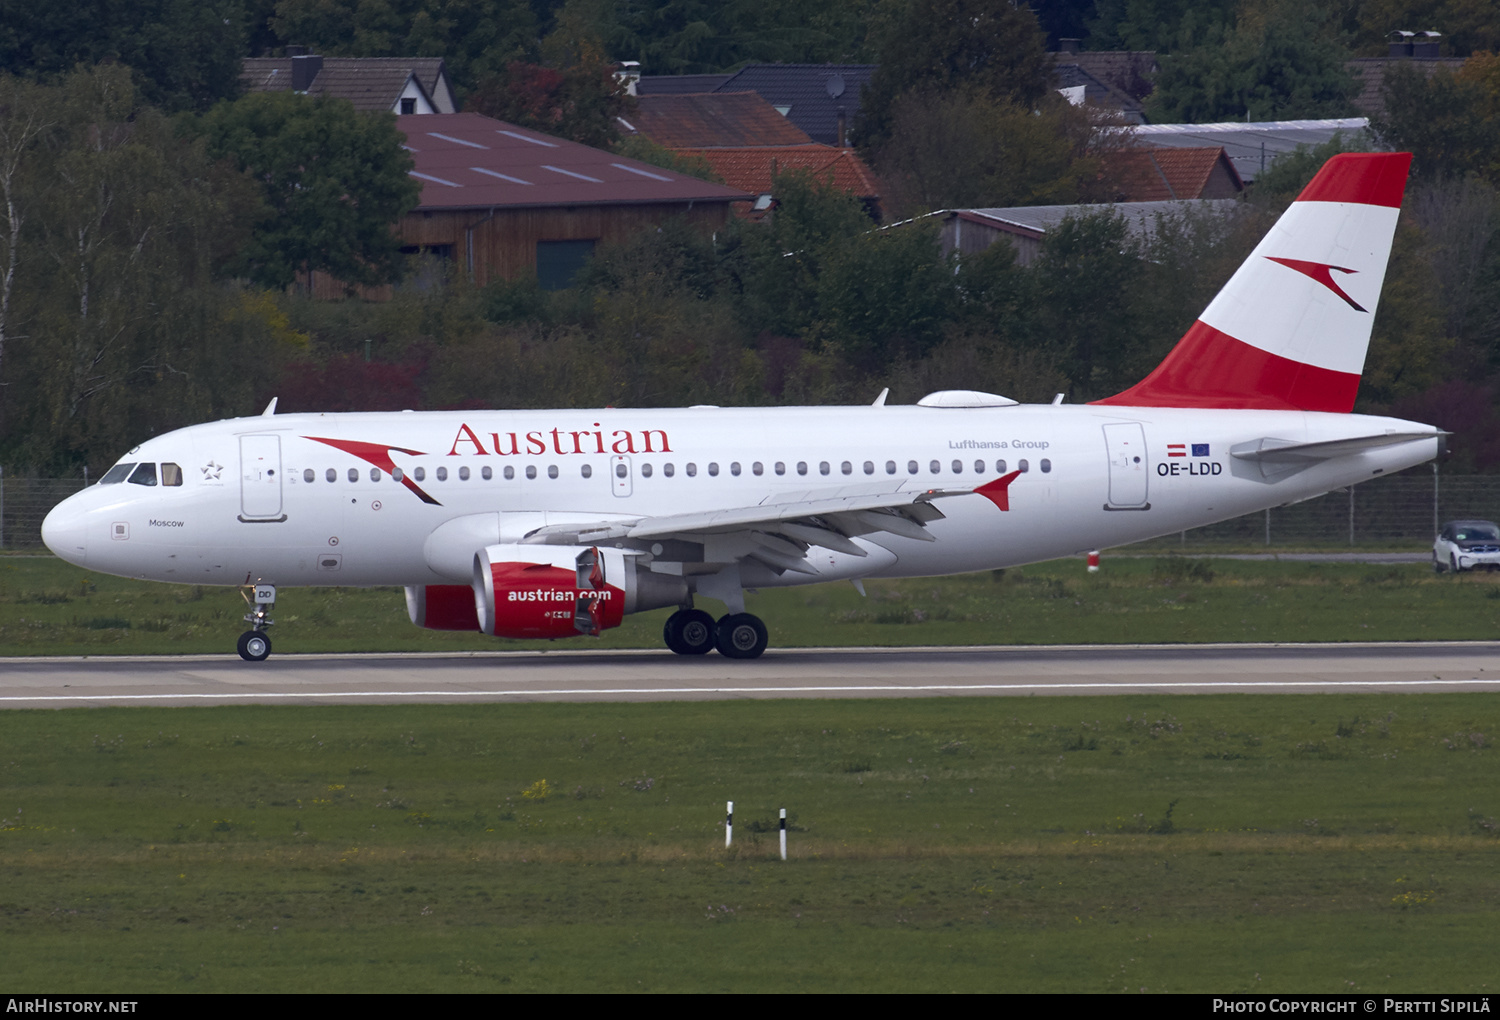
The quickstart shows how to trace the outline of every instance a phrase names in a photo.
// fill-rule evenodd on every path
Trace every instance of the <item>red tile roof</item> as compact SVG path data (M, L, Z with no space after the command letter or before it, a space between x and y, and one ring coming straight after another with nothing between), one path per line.
M770 193L773 174L796 170L805 171L820 179L831 179L834 186L862 198L879 197L880 185L876 177L852 150L813 143L797 146L681 150L682 155L701 156L728 185L757 195Z
M627 119L631 126L657 144L671 149L804 145L813 142L809 136L754 92L671 95L645 95L637 98L637 111Z
M398 116L397 123L416 165L411 174L424 184L418 208L423 210L742 201L752 197L744 192L625 158L609 152L536 132L477 114L463 114Z
M1113 181L1122 201L1137 202L1160 201L1202 198L1212 175L1221 164L1226 168L1235 191L1242 190L1243 184L1222 147L1184 147L1180 148L1135 148L1122 150L1107 157L1105 171Z

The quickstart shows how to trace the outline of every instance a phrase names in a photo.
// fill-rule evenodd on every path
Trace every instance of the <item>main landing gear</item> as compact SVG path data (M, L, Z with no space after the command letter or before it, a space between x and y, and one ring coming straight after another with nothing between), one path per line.
M274 607L276 592L274 585L260 584L248 585L244 587L251 590L251 594L244 594L247 604L252 605L252 612L245 615L244 620L252 625L252 629L239 636L236 649L243 660L254 662L264 661L271 654L272 644L265 630L275 622L267 615Z
M768 633L764 623L757 617L749 613L728 614L716 622L708 613L695 609L684 609L675 613L666 621L663 634L667 648L680 655L702 655L714 648L727 657L738 659L752 659L760 656L767 648Z

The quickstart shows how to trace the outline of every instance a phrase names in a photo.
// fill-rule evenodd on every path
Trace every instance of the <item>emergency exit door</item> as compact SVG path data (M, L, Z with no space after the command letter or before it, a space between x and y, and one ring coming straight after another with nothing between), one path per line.
M271 435L240 436L241 468L240 473L242 502L240 520L247 522L281 521L286 519L282 511L282 477L279 436Z
M1108 500L1104 506L1105 510L1149 510L1148 495L1149 463L1147 456L1143 426L1138 423L1114 423L1103 426L1108 458Z

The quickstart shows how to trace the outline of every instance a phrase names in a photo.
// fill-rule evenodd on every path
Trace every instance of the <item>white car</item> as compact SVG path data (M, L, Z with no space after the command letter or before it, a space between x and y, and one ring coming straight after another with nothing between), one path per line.
M1459 520L1449 522L1443 526L1434 544L1433 559L1434 569L1439 573L1450 570L1457 572L1476 569L1500 570L1500 526L1493 522L1478 520Z

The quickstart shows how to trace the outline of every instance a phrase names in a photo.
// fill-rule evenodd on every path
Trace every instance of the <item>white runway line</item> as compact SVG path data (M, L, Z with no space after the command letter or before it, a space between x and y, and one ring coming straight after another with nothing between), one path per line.
M1500 680L1471 678L1459 680L1326 680L1150 682L1085 682L1056 684L1034 683L961 685L846 685L778 687L630 688L439 691L434 689L413 691L174 693L126 695L81 693L73 696L0 696L0 702L44 702L193 700L216 701L240 699L269 700L388 698L456 698L567 697L576 696L855 693L989 692L1053 690L1075 692L1081 689L1171 691L1185 687L1200 689L1337 688L1435 688L1470 685L1500 688Z

